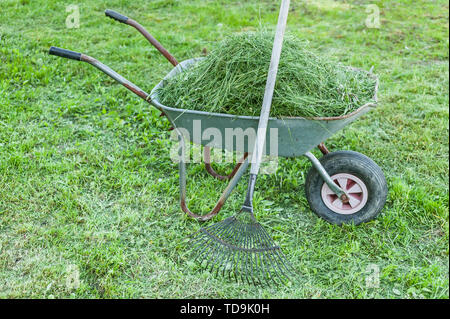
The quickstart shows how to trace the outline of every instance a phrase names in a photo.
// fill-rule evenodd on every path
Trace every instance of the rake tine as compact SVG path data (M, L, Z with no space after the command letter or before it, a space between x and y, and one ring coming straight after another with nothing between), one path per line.
M229 241L232 245L233 243L232 239L234 235L234 230L239 223L238 222L235 218L232 223L231 222L227 229L229 230L225 235L225 237L223 239L225 243L229 243Z
M232 258L234 252L232 251L227 247L225 248L227 256L225 261L222 265L223 269L222 270L222 276L226 277L225 276L225 273L227 266Z
M194 260L195 261L201 256L202 256L207 248L214 242L210 240L208 240L208 236L205 232L205 230L208 231L214 227L209 227L204 229L200 229L197 233L198 233L198 237L194 237L193 239L197 238L198 239L195 244L192 245L193 249L197 252L196 257ZM226 220L221 223L215 224L211 226L217 226L213 228L217 228L220 232L230 223ZM201 251L197 251L203 247L200 245L204 244L205 245ZM200 248L195 248L195 246L200 246Z
M208 248L210 244L205 237L206 235L201 233L199 239L197 243L199 246L199 248L194 250L195 255L194 262L203 255L204 251ZM200 248L202 248L201 244L205 245L203 247L203 249Z
M229 279L231 280L231 278L232 274L234 276L236 281L238 281L237 267L238 261L237 263L235 262L236 258L238 259L236 256L237 253L238 255L238 251L232 247L226 247L229 251L230 255L231 269L228 270ZM242 235L242 224L237 221L236 229L233 233L230 239L230 241L233 245ZM224 271L225 273L225 268Z
M221 231L221 229L225 228L228 224L232 223L234 218L232 217L230 217L220 222L210 225L206 227L204 227L199 231L203 232L205 231L211 233Z
M222 262L223 274L224 275L225 274L225 270L231 255L230 251L231 247L226 246L228 245L224 245L224 256L226 256L226 258L225 262ZM233 237L236 236L235 229L237 221L236 219L230 227L229 226L229 231L227 234L227 242L229 242L233 243Z
M245 262L244 249L237 249L238 256L237 257L238 262L236 265L236 270L239 275L242 282L243 283L245 282L244 265ZM245 223L242 223L242 236L238 242L239 243L241 243L240 248L244 242L246 237L246 227Z
M247 265L246 269L247 273L250 277L254 285L256 285L255 280L255 276L253 271L254 259L254 253L253 238L254 234L253 231L252 224L248 224L247 226L248 232L248 236L244 247L246 248L247 252Z
M204 261L203 256L207 255L208 251L213 247L214 243L214 242L206 239L208 239L205 234L204 236L206 237L202 237L202 241L198 243L203 245L203 249L201 245L196 251L196 256L194 260L195 261L199 259L201 260L200 263L201 265Z
M257 270L258 266L258 260L257 256L258 256L257 250L256 249L253 253L253 249L255 249L254 240L254 235L252 235L251 237L250 235L249 245L252 250L251 257L251 269L250 267L251 273L251 277L254 284L257 285L256 281L255 283L255 278L259 280L259 275L257 276L255 276L254 271L254 265ZM253 223L249 225L251 230L252 234L254 234L254 225ZM254 260L253 258L254 255Z
M259 278L259 274L256 274L256 270L258 269L258 255L257 248L254 244L255 235L254 228L254 224L250 224L249 226L251 231L252 236L250 236L249 244L251 249L250 269L252 281L253 281L254 285L258 285L260 283Z
M296 274L292 271L293 267L292 266L286 258L281 249L280 247L276 252L276 256L277 256L279 261L281 261L278 264L279 268L285 267L284 268L286 272L285 277L289 278L289 274L295 276ZM270 238L266 231L265 233L265 236Z
M209 265L213 265L212 263L212 259L215 257L216 253L218 250L220 245L217 242L210 246L210 247L204 254L204 258L205 264L204 268L207 269L208 269Z
M276 283L271 273L269 265L270 260L266 253L265 254L262 250L261 254L263 261L263 266L262 268L265 275L265 279L268 285L270 284L269 279L273 281ZM258 240L260 244L259 246L262 247L266 246L266 244L263 240L260 229L262 227L258 224L256 228L257 236ZM267 269L267 274L266 271L266 267Z
M224 240L225 241L232 232L233 231L233 227L228 227L222 234L222 240ZM224 256L222 255L226 254L227 249L222 249L221 253L218 253L214 262L219 259L219 261L220 261L219 257ZM212 270L212 267L211 268Z
M228 225L229 224L233 222L233 218L231 217L226 219L221 222L217 223L214 224L200 229L197 233L205 234L206 233L211 233L220 232L222 229L227 227Z
M188 243L188 244L191 248L192 252L194 255L198 255L200 253L199 251L202 246L201 245L208 240L205 238L205 234L200 230L194 234L196 235L190 239Z
M216 253L216 258L211 264L211 266L210 271L213 272L215 268L216 272L215 270L216 275L218 275L219 270L224 267L223 259L224 259L227 253L228 253L226 249L222 249L217 255Z
M263 255L261 251L257 251L256 255L258 260L259 260L259 264L260 266L256 268L258 272L258 278L261 271L262 274L262 277L267 284L269 284L267 280L267 278L264 267L265 267L264 261L263 259ZM257 230L257 225L253 224L254 231L256 235L256 236L253 237L254 245L256 247L260 247L259 244L259 240ZM262 284L261 280L260 283Z
M264 237L265 229L261 227L260 229L260 233L264 241L268 247L270 247L267 254L266 254L270 264L271 268L271 275L272 279L277 286L279 284L278 279L282 280L282 276L280 275L285 273L281 272L281 273L276 269L279 269L278 264L278 262L274 253L275 252L279 249L274 243L270 237L269 238L265 236Z
M280 261L286 270L286 272L289 272L289 268L286 265L284 261L285 258L281 251L281 248L277 246L278 248L273 254L274 256L274 260L277 266L277 267L286 278L289 278L289 276L283 271L281 266L280 265ZM261 227L262 233L262 234L266 239L267 240L273 243L273 241L264 228Z
M201 230L202 236L202 240L196 245L207 244L200 252L197 257L207 255L207 264L205 268L208 268L211 264L211 272L215 266L216 262L219 258L222 255L225 255L229 249L223 243L211 240L212 236L219 238L222 241L226 243L228 238L234 233L234 228L237 220L233 217L231 217L221 222L207 227ZM222 261L218 266L217 264L216 272L218 272L221 267L227 267ZM222 254L219 252L221 247L227 249L222 249ZM217 233L210 234L214 232ZM211 260L214 258L214 261Z
M208 266L214 256L221 246L221 243L216 241L209 240L208 243L212 243L209 247L203 254L207 259L206 258L206 263L205 268L208 268ZM222 226L224 227L218 227L219 231L218 233L213 235L214 236L218 238L219 238L225 233L228 231L229 227L226 227L230 224L229 223L225 223L227 224Z
M238 258L239 254L239 250L233 249L230 247L232 251L232 258L233 272L230 271L229 274L229 278L231 281L231 276L232 272L235 278L237 282L238 280L239 282L238 273L238 269L239 259L238 259L236 264L235 259L236 258ZM238 229L238 231L233 234L233 238L235 238L237 239L233 241L233 243L240 242L240 240L242 236L242 231L243 223L239 222Z
M228 247L227 246L223 246L223 258L225 258L221 260L221 264L219 265L217 269L216 274L222 269L222 275L225 276L225 272L228 261L230 259L230 255L231 255ZM229 234L232 234L233 227L229 227L229 231L230 230Z
M221 243L216 241L214 243L214 250L212 254L209 254L207 261L207 264L205 268L208 268L209 263L210 263L213 256L216 255L214 262L211 263L211 271L214 266L215 261L216 260L217 260L219 253L220 255L220 251ZM226 239L226 234L230 231L231 227L222 227L220 231L216 234L214 236L220 239L222 236L222 238L225 237ZM229 224L228 222L227 225ZM216 252L217 250L217 254Z
M211 263L211 269L209 270L213 271L214 266L217 265L217 261L223 262L222 261L222 257L227 253L227 249L223 249L217 253L216 256L215 260ZM223 237L227 238L230 233L231 235L231 233L233 229L232 227L228 227L224 233L223 232ZM217 266L216 269L217 269L216 274L221 266Z
M269 247L268 253L266 254L265 254L270 263L271 269L270 275L273 280L278 285L277 278L281 278L280 274L278 273L277 268L278 264L273 252L273 251L277 249L275 245L273 243L271 239L264 235L265 231L263 227L260 227L259 231L263 241L264 241L265 245Z
M259 255L261 263L261 267L260 267L263 274L263 277L265 281L269 286L270 284L268 279L271 279L270 273L267 266L268 265L266 255L263 250L259 250ZM256 238L258 243L258 247L263 247L262 240L261 242L261 237L259 231L259 225L257 224L255 224L255 228ZM267 267L267 272L266 270Z
M238 271L242 281L242 283L245 283L246 279L249 284L246 272L246 262L245 257L249 256L248 255L246 251L240 247L238 248L241 248L237 250L238 252L238 258L239 262L236 267ZM243 228L242 234L242 238L241 240L237 242L245 243L248 234L247 233L247 224L242 222L241 223Z
M286 275L278 266L278 262L275 255L273 251L269 253L269 257L271 261L272 265L272 269L273 271L272 273L274 280L276 283L278 285L284 281L286 277Z
M248 234L244 246L247 250L246 263L247 281L249 276L248 275L250 271L250 277L254 285L256 285L254 278L253 269L253 247L251 243L252 241L252 233L253 235L252 228L251 229L252 224L248 224L247 226Z
M218 224L216 224L215 224L211 225L205 228L201 228L201 229L195 232L188 236L192 239L189 241L192 241L199 237L201 237L202 233L203 233L202 230L204 229L211 228L211 226L216 226ZM223 223L227 220L225 220L220 223L217 223L219 224Z
M251 251L248 251L249 231L249 225L247 224L244 225L245 232L245 236L243 246L244 249L246 249L245 252L245 265L243 260L242 262L242 268L245 269L243 272L245 271L245 276L248 283L249 285L250 283L248 273L248 264L249 254L251 259Z

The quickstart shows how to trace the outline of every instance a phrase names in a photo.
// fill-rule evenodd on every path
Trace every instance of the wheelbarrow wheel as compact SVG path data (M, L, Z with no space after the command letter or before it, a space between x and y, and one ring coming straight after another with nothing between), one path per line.
M386 201L388 189L384 174L377 164L365 155L351 151L336 151L328 154L322 157L320 161L324 168L336 184L337 183L345 192L350 200L342 201L327 185L314 167L310 169L305 182L306 197L312 210L319 216L331 223L340 225L343 224L353 224L357 225L374 219L381 211Z

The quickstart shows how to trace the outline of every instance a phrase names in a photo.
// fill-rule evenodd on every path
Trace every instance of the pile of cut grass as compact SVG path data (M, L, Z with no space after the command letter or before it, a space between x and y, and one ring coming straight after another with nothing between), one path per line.
M166 81L158 93L160 102L168 106L187 109L238 115L259 116L263 98L273 43L273 34L265 31L234 34L223 41L205 58L183 72ZM313 52L306 42L286 34L281 58L271 112L272 117L329 117L347 115L373 99L376 82L367 72L353 69L334 61L329 57L323 57Z

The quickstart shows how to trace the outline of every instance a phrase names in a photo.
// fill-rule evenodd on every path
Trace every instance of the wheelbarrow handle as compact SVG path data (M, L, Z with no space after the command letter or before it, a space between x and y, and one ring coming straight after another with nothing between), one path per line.
M49 51L49 54L69 59L78 60L76 61L81 61L81 58L82 54L77 52L72 51L52 46Z
M115 11L107 9L106 11L105 9L105 14L106 16L111 18L119 22L124 23L126 24L129 18Z
M134 20L112 10L105 10L105 15L111 18L120 22L131 26L138 30L165 58L174 66L178 66L178 61L162 46L160 42L153 37L144 27Z
M104 64L93 58L87 55L64 49L52 46L49 51L49 54L61 57L75 60L89 63L121 84L134 93L154 106L161 111L160 107L151 102L150 95L128 80Z

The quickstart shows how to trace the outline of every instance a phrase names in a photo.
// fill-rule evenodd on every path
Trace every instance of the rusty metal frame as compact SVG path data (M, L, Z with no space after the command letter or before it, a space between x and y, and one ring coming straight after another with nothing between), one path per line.
M248 153L244 153L243 157L239 160L237 164L229 175L225 176L223 176L219 174L212 168L211 163L210 156L211 152L211 148L205 145L204 150L204 158L205 168L208 173L212 176L220 180L229 180L233 178L237 172L240 167L248 157Z
M323 155L327 155L329 152L330 154L330 152L323 142L318 145L318 149L320 150Z
M188 208L187 198L186 175L185 150L186 152L185 141L183 135L177 130L178 135L179 147L179 173L180 195L180 204L183 211L184 212L191 217L200 221L206 221L216 216L223 206L233 190L235 188L247 169L250 163L247 155L243 158L243 162L238 163L235 169L236 171L230 181L228 185L222 194L212 210L208 213L204 215L200 215L193 212Z

